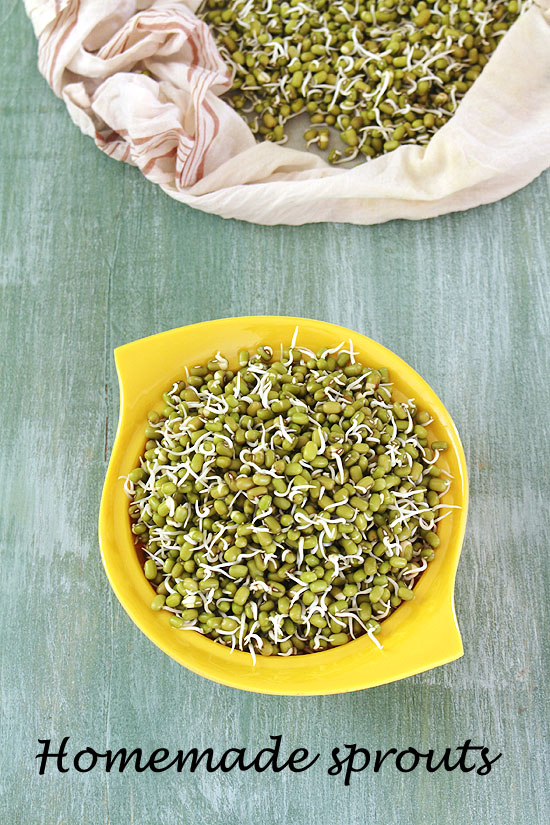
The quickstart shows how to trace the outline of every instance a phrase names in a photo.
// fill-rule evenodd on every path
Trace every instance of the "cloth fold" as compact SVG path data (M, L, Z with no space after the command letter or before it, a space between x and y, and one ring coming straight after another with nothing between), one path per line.
M118 0L24 0L38 40L38 67L55 93L63 99L74 122L110 157L136 165L143 175L179 201L213 214L265 224L298 224L327 221L372 224L397 218L422 219L495 201L525 186L550 165L550 0L540 0L514 23L450 120L442 127L425 147L405 145L388 154L350 168L332 167L314 154L266 142L258 143L241 117L219 97L230 87L230 74L205 23L196 17L197 0Z

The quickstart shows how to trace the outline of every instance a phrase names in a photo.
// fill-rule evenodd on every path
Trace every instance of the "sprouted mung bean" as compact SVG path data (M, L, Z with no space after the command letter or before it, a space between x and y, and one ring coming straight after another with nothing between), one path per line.
M228 100L245 117L255 135L280 144L286 141L285 125L299 113L308 113L312 126L303 133L306 143L328 151L329 162L340 163L359 157L369 158L388 152L403 144L426 144L434 133L452 116L465 93L480 74L499 42L518 16L532 4L532 0L461 0L452 3L439 0L409 4L400 0L293 0L275 3L271 0L205 0L197 12L211 27L222 55L234 71ZM331 127L339 131L340 138L334 146Z
M156 590L151 607L170 611L172 627L196 631L225 645L266 656L311 653L344 644L366 633L379 648L380 623L403 602L414 599L414 583L433 558L440 541L436 526L451 510L439 501L451 485L451 475L435 463L446 442L428 442L429 413L417 409L414 400L395 401L387 368L372 369L357 362L351 342L314 352L295 344L296 332L290 347L276 356L269 346L260 346L255 353L241 351L236 371L219 352L206 364L193 367L163 395L164 411L148 413L145 453L125 481L134 538L144 554L144 574Z

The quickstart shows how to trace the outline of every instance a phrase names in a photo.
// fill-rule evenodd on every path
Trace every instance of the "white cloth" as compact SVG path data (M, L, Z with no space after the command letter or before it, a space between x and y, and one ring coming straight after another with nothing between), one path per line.
M439 130L426 147L403 146L388 154L348 169L332 167L312 154L267 142L257 143L243 120L219 96L229 88L229 74L206 24L195 17L196 0L181 2L162 0L24 0L39 42L39 68L56 94L64 100L74 122L108 155L138 166L144 175L175 199L210 213L265 224L298 224L327 221L373 224L396 218L421 219L498 200L526 185L550 165L550 0L541 0L515 22L449 122Z

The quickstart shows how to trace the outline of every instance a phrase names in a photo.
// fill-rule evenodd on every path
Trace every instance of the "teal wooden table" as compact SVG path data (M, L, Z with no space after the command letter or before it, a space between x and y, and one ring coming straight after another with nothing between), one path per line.
M36 70L36 44L20 3L3 3L0 114L2 171L0 175L2 399L0 529L2 548L2 645L0 813L1 825L253 825L364 825L546 825L550 820L544 747L548 710L544 665L548 643L549 424L550 173L501 203L421 223L396 222L369 228L331 225L267 228L226 221L179 206L142 179L136 170L107 159L78 131ZM471 476L471 512L457 581L456 604L466 652L462 660L405 681L349 695L299 699L253 695L214 684L181 668L153 646L129 620L111 591L101 565L96 528L100 494L119 411L112 352L116 345L169 328L221 316L264 313L312 316L349 326L380 341L411 363L442 397L462 434ZM285 752L301 745L322 756L307 773L150 773L58 773L51 764L38 776L38 739L69 740L69 748L191 748L266 747L270 734L282 734ZM468 740L503 754L489 775L445 771L400 773L387 762L380 772L357 773L349 787L327 773L331 748L349 742L372 750L458 747Z

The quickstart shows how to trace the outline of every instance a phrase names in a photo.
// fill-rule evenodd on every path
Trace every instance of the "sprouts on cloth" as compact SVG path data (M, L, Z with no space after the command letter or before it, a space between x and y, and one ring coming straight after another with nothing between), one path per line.
M308 146L315 145L328 152L330 163L348 162L358 157L371 158L405 144L425 144L454 113L460 100L480 75L499 42L515 20L532 5L532 0L471 0L420 2L413 6L394 0L380 0L376 3L359 0L305 0L276 3L271 0L205 0L197 13L213 27L220 52L233 71L231 105L244 114L254 134L281 144L289 139L284 127L293 118L308 114L312 125L302 135ZM335 127L341 137L330 147L330 127Z

